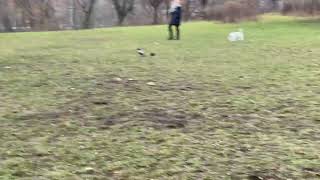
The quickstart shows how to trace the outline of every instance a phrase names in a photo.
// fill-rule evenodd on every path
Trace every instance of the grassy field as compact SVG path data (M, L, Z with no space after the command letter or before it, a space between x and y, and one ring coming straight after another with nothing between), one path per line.
M266 16L260 21L232 25L207 22L186 23L182 28L183 32L182 41L166 41L166 26L129 27L80 31L0 34L0 179L184 179L320 179L320 22L276 16ZM242 27L247 36L245 42L231 43L226 40L228 33ZM158 54L154 57L139 57L134 50L139 47Z

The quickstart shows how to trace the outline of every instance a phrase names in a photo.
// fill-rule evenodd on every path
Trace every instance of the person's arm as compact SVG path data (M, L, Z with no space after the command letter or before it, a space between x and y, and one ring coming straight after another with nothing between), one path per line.
M181 7L177 7L176 10L176 14L177 12L178 16L181 16L182 14L182 8Z
M174 13L176 11L176 7L175 6L171 6L169 12L170 13Z

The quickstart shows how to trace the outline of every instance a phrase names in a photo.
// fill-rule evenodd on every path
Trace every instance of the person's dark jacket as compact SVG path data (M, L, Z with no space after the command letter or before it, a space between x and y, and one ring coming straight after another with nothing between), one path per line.
M170 25L175 25L179 26L181 24L182 8L180 7L176 7L176 9L172 12L171 13L171 18Z

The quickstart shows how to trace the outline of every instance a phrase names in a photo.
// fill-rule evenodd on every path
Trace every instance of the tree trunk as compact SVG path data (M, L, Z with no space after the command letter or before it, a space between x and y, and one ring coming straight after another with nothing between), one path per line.
M312 0L312 3L311 1L312 4L311 3L312 8L311 10L311 14L314 15L316 14L318 9L318 5L317 0Z
M169 0L165 0L166 11L166 15L167 21L169 19L169 15L170 5L170 1Z
M70 27L73 29L77 29L76 22L76 4L75 0L72 0L69 5L69 19Z
M72 0L72 7L73 5L72 10L72 28L74 29L78 29L77 16L77 8L76 1L74 0Z
M9 17L7 16L9 15L4 15L4 17L2 19L2 23L4 27L6 32L13 32L13 30L11 22Z
M0 1L0 24L2 24L4 29L4 31L8 32L12 32L13 30L12 23L9 16L10 16L9 10L9 6L8 1Z
M159 24L159 16L158 11L159 7L154 7L153 21L153 24Z
M134 9L135 0L123 0L122 3L118 0L112 0L113 4L117 14L118 18L118 25L123 25L123 23L128 14L132 12Z
M191 14L190 9L190 0L186 0L185 3L184 18L185 21L188 21L190 18L191 15L190 12Z
M125 18L126 17L122 15L118 15L118 25L121 26L123 25Z
M88 11L86 13L83 27L86 29L88 29L92 27L92 17L93 19L95 5L97 1L95 0L91 0L91 2L90 2Z

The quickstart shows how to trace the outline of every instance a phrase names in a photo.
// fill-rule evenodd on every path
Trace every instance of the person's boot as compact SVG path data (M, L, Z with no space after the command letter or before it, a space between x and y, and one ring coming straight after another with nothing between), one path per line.
M178 30L176 40L180 40L180 32Z
M179 26L176 26L176 40L180 40L180 30Z
M180 40L180 31L178 29L177 33L176 40Z
M169 26L169 35L168 40L173 40L173 31L171 26Z

